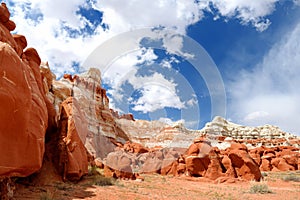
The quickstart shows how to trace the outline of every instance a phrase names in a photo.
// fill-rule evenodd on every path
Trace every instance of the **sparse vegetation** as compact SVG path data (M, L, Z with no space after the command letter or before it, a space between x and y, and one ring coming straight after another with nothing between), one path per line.
M248 191L252 194L258 194L256 193L262 194L273 193L269 188L267 184L263 182L258 183L251 184L252 186L250 187L250 191Z
M98 175L100 174L100 169L96 166L88 166L88 174L89 176Z
M86 176L78 183L70 182L54 182L42 187L31 186L23 187L24 193L17 194L16 199L22 199L23 194L29 196L29 191L32 199L50 200L57 199L82 199L95 196L95 199L99 197L103 197L103 199L113 199L117 198L122 199L187 199L227 200L248 199L258 199L264 196L279 199L298 199L299 195L299 182L283 182L282 178L289 175L300 177L300 172L267 172L267 179L273 178L275 182L264 181L260 182L240 182L232 184L216 184L212 182L206 182L207 180L200 178L171 177L154 174L143 174L144 181L131 181L104 177L102 171L101 174ZM282 188L280 184L284 184Z
M268 176L268 173L266 172L261 172L262 177L264 178Z
M296 174L291 174L284 176L282 179L282 180L287 181L300 182L300 177L296 176Z
M113 178L103 177L105 176L100 175L96 175L93 179L92 185L93 183L93 185L102 186L110 186L115 184L116 180Z
M300 171L288 171L284 172L268 172L268 176L264 177L264 180L271 181L273 182L279 179L280 179L287 182L300 182Z

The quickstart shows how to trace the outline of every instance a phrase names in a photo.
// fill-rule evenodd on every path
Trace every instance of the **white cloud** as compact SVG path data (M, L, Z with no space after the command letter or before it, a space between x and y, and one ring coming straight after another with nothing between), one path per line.
M126 81L132 79L136 75L137 69L137 65L139 65L143 64L144 66L153 64L155 59L157 59L157 55L154 54L153 49L148 48L150 49L141 48L141 49L126 54L119 57L109 66L108 66L104 72L102 72L102 76L103 80L111 86L111 87L116 89Z
M186 105L189 107L191 107L197 104L198 104L197 96L195 95L196 94L192 95L192 98L186 102Z
M218 11L217 16L224 16L228 18L240 18L242 23L251 24L261 31L267 28L271 22L264 18L273 11L278 0L216 0L208 0L199 2L182 0L158 0L150 4L148 0L129 0L125 2L114 0L94 1L93 8L103 11L103 22L109 26L109 30L102 30L101 26L95 30L93 35L79 35L75 38L70 37L69 32L62 28L62 24L75 30L79 30L89 23L86 19L76 13L80 6L86 6L87 2L78 0L68 0L64 1L52 0L39 1L37 0L13 0L14 6L9 8L12 14L12 19L16 22L17 26L16 32L25 35L27 38L29 46L36 47L43 61L49 61L51 67L59 77L64 71L75 72L71 65L74 61L79 62L83 62L92 51L101 43L115 35L121 33L138 28L153 27L161 26L170 28L184 34L188 26L195 23L203 18L203 10L209 10L212 4ZM173 35L165 38L164 42L167 48L171 52L180 52L180 48L182 44L181 38ZM27 16L33 13L41 15L38 22ZM295 4L299 4L299 0L294 0ZM64 55L64 60L58 58Z
M253 123L251 122L256 121L256 123L262 120L264 120L264 118L268 118L266 117L270 116L270 114L264 111L257 111L252 113L251 113L247 115L244 119L246 122Z
M163 75L155 72L152 76L142 77L134 77L136 78L130 81L136 89L140 90L142 96L130 103L134 105L132 109L136 111L140 111L144 113L151 112L161 109L163 109L166 107L170 107L180 109L184 108L185 106L183 102L181 102L180 98L176 92L176 84L171 81L167 80Z
M242 23L245 24L251 23L258 31L263 31L268 28L268 26L272 23L267 19L264 18L269 15L275 10L276 4L276 3L280 1L281 0L211 0L212 3L214 7L218 10L220 15L228 18L235 17L241 20Z
M285 130L300 134L299 120L300 118L300 106L299 102L300 96L299 92L300 78L300 21L291 31L286 33L282 40L275 44L261 62L251 71L242 71L232 84L230 88L232 101L230 106L233 112L235 117L229 116L236 120L251 125L274 124L279 126Z
M112 28L115 32L120 30L116 30L120 25L125 26L123 25L133 28L155 27L159 25L169 27L177 27L180 33L185 33L186 26L194 23L200 20L202 16L202 11L197 7L199 6L192 1L180 0L158 0L154 2L149 3L149 0L140 0L138 1L134 0L123 2L116 0L106 0L102 1L99 1L96 5L100 10L104 11L104 17L105 23L111 24Z
M127 54L119 58L107 68L107 69L103 74L103 80L112 87L107 91L113 98L111 102L116 106L119 104L123 107L130 104L124 102L123 96L125 91L130 97L127 101L133 106L132 110L139 111L144 113L151 112L168 107L178 108L179 109L184 108L184 102L181 101L176 89L177 85L172 80L168 80L163 74L155 72L154 73L141 75L138 71L139 67L144 69L152 65L158 56L154 54L153 49L149 48L147 49L143 48ZM135 91L139 91L141 95L137 98L132 98L131 96ZM128 91L124 84L131 84L132 89ZM170 57L171 62L176 62L176 59L171 58Z
M186 122L185 121L184 119L181 119L177 121L173 121L172 119L166 117L162 117L157 120L160 121L169 125L170 126L177 125L175 124L180 124L181 125L182 124L184 126Z
M90 38L80 35L76 38L71 38L66 30L62 29L62 20L70 27L77 29L77 30L84 27L84 21L76 14L76 10L79 10L80 0L68 1L64 2L58 1L14 1L15 6L9 8L12 14L12 19L17 25L15 32L25 35L27 39L28 45L37 49L43 61L49 61L50 67L58 76L62 75L65 71L74 72L74 69L72 68L73 62L82 62L90 52L95 48L99 41L103 41L106 37L102 37L98 34ZM41 16L38 21L27 16L31 14L33 10ZM96 31L103 32L100 28Z

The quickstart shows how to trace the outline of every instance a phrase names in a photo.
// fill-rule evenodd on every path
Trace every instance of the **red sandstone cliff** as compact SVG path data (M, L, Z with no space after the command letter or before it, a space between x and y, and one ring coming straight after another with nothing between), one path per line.
M46 97L42 82L42 78L39 69L41 60L36 50L32 48L25 49L27 45L26 38L20 35L13 35L9 33L16 27L13 22L9 20L10 13L3 2L0 7L0 52L1 56L0 63L0 136L0 176L27 176L41 168L44 151L44 141L46 130L48 126L48 113L47 109L48 101Z

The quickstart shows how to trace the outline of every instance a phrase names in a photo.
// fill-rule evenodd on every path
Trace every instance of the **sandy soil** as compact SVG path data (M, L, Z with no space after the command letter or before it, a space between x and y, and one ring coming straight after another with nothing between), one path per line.
M155 175L144 175L144 181L117 180L110 186L96 186L99 177L96 178L92 176L85 177L82 181L75 183L67 182L69 183L56 182L39 186L28 183L16 184L15 199L51 199L66 200L87 199L91 200L106 199L123 199L127 200L136 199L165 199L180 200L186 199L190 200L194 199L213 200L240 200L238 199L249 200L263 199L272 200L300 200L300 182L292 181L282 181L284 177L292 175L300 180L300 172L293 172L265 173L264 181L259 183L255 182L238 181L235 183L224 183L218 184L203 178L179 177L175 177ZM267 185L270 193L261 194L259 193L250 193L250 188L260 185ZM111 181L111 179L105 179L105 181Z

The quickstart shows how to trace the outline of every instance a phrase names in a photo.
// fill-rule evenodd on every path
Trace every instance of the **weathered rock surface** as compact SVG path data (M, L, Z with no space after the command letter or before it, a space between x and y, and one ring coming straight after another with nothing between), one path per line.
M260 172L259 167L251 157L248 153L248 150L246 146L241 144L235 143L231 144L229 148L222 152L216 147L212 147L211 144L202 137L202 138L196 140L190 147L184 156L184 160L186 165L186 174L192 176L199 176L208 178L214 180L218 179L220 177L224 177L241 178L245 180L260 180L261 176Z
M187 148L200 133L196 130L192 130L186 129L182 123L174 123L173 125L169 125L163 122L159 121L133 120L135 121L122 118L118 118L116 121L118 125L125 133L129 137L130 141L142 144L143 146L150 147L160 146L163 147L178 147Z
M0 176L4 176L8 177L15 176L27 176L35 172L41 168L44 151L44 142L46 130L48 126L48 117L47 100L45 96L45 92L43 87L41 74L39 73L40 57L34 48L28 48L23 52L27 44L25 37L20 35L13 36L9 33L16 27L9 19L10 14L3 2L0 7L0 52L1 56L0 63L0 122L0 150L1 154L0 163Z
M84 144L91 155L102 159L107 156L108 153L112 152L115 146L109 139L112 138L123 143L128 140L128 137L116 123L109 106L109 101L105 90L101 86L100 70L92 68L87 72L79 75L72 76L66 74L60 81L52 80L52 86L48 86L50 81L48 77L45 81L48 88L51 88L51 92L48 94L57 111L59 110L59 105L67 98L71 96L75 99L81 112L87 123L87 136ZM75 124L79 124L82 122L75 119Z
M112 152L108 154L104 167L104 175L107 177L123 178L130 179L135 179L136 177L134 173L133 172L131 165L132 165L133 155L130 154L120 150L118 151Z
M260 170L263 171L288 171L299 170L299 165L298 165L300 158L299 160L300 152L299 154L300 149L295 147L287 146L281 146L277 147L271 147L269 148L265 147L261 147L255 148L250 150L250 154L252 158L256 158L255 160L258 165L260 165Z
M138 177L140 173L158 173L163 175L167 175L171 174L173 175L177 175L177 161L181 154L182 154L187 150L183 148L159 148L149 149L144 147L140 144L127 142L124 145L117 147L115 151L108 154L107 158L103 160L105 176L110 177L121 178L134 179Z
M259 165L252 159L248 153L248 150L246 146L242 144L235 143L234 142L228 150L228 155L231 161L232 167L235 169L237 177L241 177L242 179L249 180L254 180L259 181L262 177L259 169Z
M105 167L104 167L106 176L109 176L117 178L131 178L135 177L134 173L158 173L164 175L175 175L173 176L183 175L199 177L203 177L214 180L224 177L224 180L217 180L223 182L237 178L245 180L254 180L259 181L261 177L259 166L250 156L247 148L244 144L234 143L225 151L221 151L216 147L212 147L210 143L204 138L202 137L195 140L195 141L188 149L180 148L173 148L149 149L149 151L141 152L135 152L133 148L127 148L130 146L135 146L136 144L126 143L123 147L119 147L116 151L109 154L104 162Z
M229 147L231 142L237 142L246 144L248 148L254 148L260 146L270 147L283 146L291 146L300 147L300 139L296 136L292 134L283 131L278 127L270 125L267 125L255 127L244 126L233 123L226 120L221 117L217 116L210 122L205 125L205 127L200 130L200 135L207 135L207 138L214 142L213 146L218 146L221 150Z
M84 118L76 101L72 97L68 97L61 105L60 115L59 122L59 140L58 144L59 154L59 168L62 172L63 178L65 181L68 177L69 180L78 180L84 175L88 173L88 153L84 145L86 139L87 133L87 123ZM81 121L81 123L75 123L76 120Z

